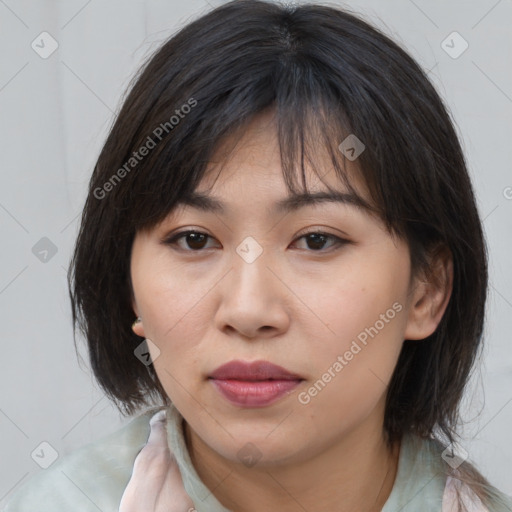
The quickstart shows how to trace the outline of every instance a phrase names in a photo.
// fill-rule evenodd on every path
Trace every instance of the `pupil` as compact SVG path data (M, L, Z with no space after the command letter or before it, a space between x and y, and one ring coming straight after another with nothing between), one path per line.
M190 233L188 236L188 245L192 248L201 248L202 244L201 245L201 241L197 241L200 239L205 237L206 236L198 233ZM198 247L197 245L193 244L198 244Z
M311 247L310 245L310 248L317 248L321 249L323 246L325 242L325 238L323 235L319 234L311 234L309 237L310 242L311 240L313 241L313 245L318 244L320 244L316 247Z

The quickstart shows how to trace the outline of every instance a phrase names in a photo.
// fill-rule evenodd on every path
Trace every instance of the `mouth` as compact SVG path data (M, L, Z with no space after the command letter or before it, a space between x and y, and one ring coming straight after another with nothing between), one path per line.
M237 406L244 407L263 407L272 404L295 389L304 379L300 376L289 371L282 367L266 361L245 362L241 361L232 361L219 367L207 377L226 400Z

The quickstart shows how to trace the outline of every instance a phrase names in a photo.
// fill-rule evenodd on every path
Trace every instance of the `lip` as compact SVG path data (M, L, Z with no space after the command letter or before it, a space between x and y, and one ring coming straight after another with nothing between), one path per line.
M245 362L241 361L232 361L219 367L210 374L208 378L219 392L232 404L243 407L262 407L270 405L289 393L304 380L301 376L290 372L282 367L266 361Z

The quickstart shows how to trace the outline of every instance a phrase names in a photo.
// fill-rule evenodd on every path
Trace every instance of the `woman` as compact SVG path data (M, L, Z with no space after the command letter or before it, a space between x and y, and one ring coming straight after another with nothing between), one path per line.
M69 277L74 322L87 339L94 375L107 394L126 415L157 402L121 430L66 457L19 491L5 511L40 510L193 510L208 512L279 510L393 511L512 510L510 500L486 481L455 442L459 403L481 344L487 281L485 241L462 151L446 109L424 72L400 47L358 17L339 9L315 5L285 7L263 1L233 1L195 20L166 42L144 67L126 99L94 168Z

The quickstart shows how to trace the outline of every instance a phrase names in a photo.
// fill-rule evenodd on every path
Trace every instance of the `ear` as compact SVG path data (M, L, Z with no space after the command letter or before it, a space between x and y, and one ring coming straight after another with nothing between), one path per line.
M444 246L435 250L429 257L429 269L414 278L411 286L412 292L404 338L411 340L421 340L431 335L436 329L442 318L450 299L453 285L453 258L449 249Z

